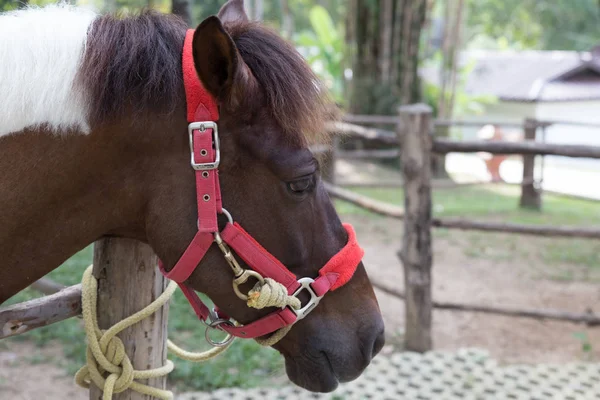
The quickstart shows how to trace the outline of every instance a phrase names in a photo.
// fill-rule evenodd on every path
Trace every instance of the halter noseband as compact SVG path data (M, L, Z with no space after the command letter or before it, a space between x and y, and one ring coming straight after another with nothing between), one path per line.
M357 243L355 233L351 225L343 224L349 236L347 244L322 267L317 278L298 278L240 226L222 206L218 169L221 157L217 122L219 117L216 102L204 88L197 76L192 55L192 45L194 30L187 30L183 51L183 74L187 105L188 130L190 143L191 165L195 171L198 212L198 232L171 271L165 271L163 264L159 262L160 270L167 278L177 282L199 318L211 327L221 329L233 337L254 338L266 335L293 324L304 317L315 308L326 293L340 287L350 280L363 256L364 252ZM185 282L197 267L213 243L217 244L234 273L233 288L239 298L244 300L248 297L239 290L239 286L252 277L260 281L270 278L284 285L289 295L297 297L302 291L307 291L311 299L300 309L286 307L273 312L251 323L242 326L231 323L227 317L214 310L210 310L200 299L194 290ZM223 231L219 231L217 220L218 214L226 214L228 221ZM231 249L252 269L241 268ZM209 340L213 345L223 345L227 342L216 343Z

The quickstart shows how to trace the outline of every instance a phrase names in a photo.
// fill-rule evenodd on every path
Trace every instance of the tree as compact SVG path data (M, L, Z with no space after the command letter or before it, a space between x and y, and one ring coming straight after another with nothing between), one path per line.
M436 117L440 119L452 119L457 88L458 62L459 50L461 50L462 33L464 0L456 0L451 2L450 1L443 3L444 11L444 16L443 20L444 24L443 37L441 52L442 54L440 70L440 84L436 107ZM432 159L432 167L434 176L438 178L445 178L448 176L445 168L445 155L435 155ZM435 131L436 137L448 137L450 133L450 126L438 126Z
M351 0L348 5L347 32L347 40L351 53L353 74L351 85L350 111L354 113L395 114L397 105L419 102L422 98L418 69L420 53L421 32L424 26L428 0Z
M188 26L192 26L192 13L191 0L172 0L172 8L171 12L174 14L179 16L186 22Z
M569 50L585 51L598 44L600 36L600 2L596 0L468 0L468 13L469 41L480 47L504 48L509 47L518 49Z

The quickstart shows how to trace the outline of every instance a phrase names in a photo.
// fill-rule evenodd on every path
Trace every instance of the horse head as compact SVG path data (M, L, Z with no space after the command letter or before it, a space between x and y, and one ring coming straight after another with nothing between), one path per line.
M32 264L24 281L0 269L0 300L5 299L32 279L43 275L79 248L104 235L130 237L150 244L169 272L178 262L198 230L196 171L191 168L185 88L182 73L181 47L185 40L187 27L175 17L148 13L119 20L110 16L97 17L84 31L88 38L73 86L79 97L64 97L65 105L78 99L78 112L83 113L67 133L88 130L88 134L49 135L65 126L35 123L20 134L1 137L0 165L7 172L2 177L13 190L0 193L8 208L19 220L4 221L8 231L21 231L20 242L15 235L0 236L6 242L0 253L9 262L19 263L28 258L45 261ZM220 164L218 169L223 205L254 239L297 278L316 278L321 268L349 242L349 232L344 228L321 181L319 165L308 146L317 139L323 139L323 124L333 115L326 91L297 51L274 32L247 19L241 0L231 0L214 16L201 23L194 32L191 44L195 74L219 109ZM299 319L274 347L285 357L287 374L296 384L313 391L332 391L339 383L357 378L384 344L384 328L379 306L361 261L343 286L326 294L306 318ZM236 295L231 284L234 274L217 246L212 245L184 284L208 295L223 312L242 324L251 323L274 311L251 309ZM19 153L44 163L21 164ZM27 199L27 207L20 206L15 193ZM217 220L221 229L228 221L223 214ZM33 94L44 82L31 83ZM39 70L40 77L54 72ZM239 289L246 293L251 282ZM237 260L245 268L250 268L242 259ZM42 239L53 236L52 244ZM58 235L56 224L64 226Z

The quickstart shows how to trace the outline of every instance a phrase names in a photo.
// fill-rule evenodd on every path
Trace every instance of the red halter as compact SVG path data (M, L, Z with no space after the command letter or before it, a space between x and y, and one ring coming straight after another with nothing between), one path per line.
M222 206L218 172L220 149L217 123L219 110L213 98L203 87L197 76L192 55L192 43L194 30L187 30L183 51L183 75L186 94L191 156L191 166L195 170L198 212L198 231L188 247L171 271L167 272L159 262L160 271L168 278L177 282L199 318L205 322L211 317L219 328L234 336L248 338L256 338L293 324L307 315L328 291L336 289L348 282L353 275L364 254L357 242L354 230L350 224L343 224L349 236L347 244L320 269L318 278L298 278L236 223ZM252 277L259 279L272 278L286 287L289 295L296 296L304 290L308 290L310 301L298 310L287 307L273 312L247 325L239 326L223 322L218 312L209 310L191 287L184 283L198 266L213 242L217 243L234 272L234 290L242 297L237 286ZM223 231L219 233L217 217L221 212L230 219ZM229 247L253 269L248 271L241 268L230 251Z

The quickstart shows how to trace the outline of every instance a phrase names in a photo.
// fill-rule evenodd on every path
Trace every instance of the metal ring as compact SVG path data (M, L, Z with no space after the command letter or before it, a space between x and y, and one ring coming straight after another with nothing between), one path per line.
M209 172L207 171L203 171L202 173L202 177L204 178L208 178L209 176Z
M215 347L223 347L229 344L234 338L231 334L227 334L226 338L221 341L215 341L211 339L209 334L210 330L218 330L225 331L219 326L224 324L232 327L235 325L231 321L223 319L218 319L209 323L205 331L205 338L209 344Z
M229 222L229 223L233 224L234 223L232 215L224 208L222 208L221 211L227 218Z
M206 202L208 202L210 199L210 195L206 194L203 196L203 200Z
M202 156L206 156L208 153L206 149L201 149L200 154Z

